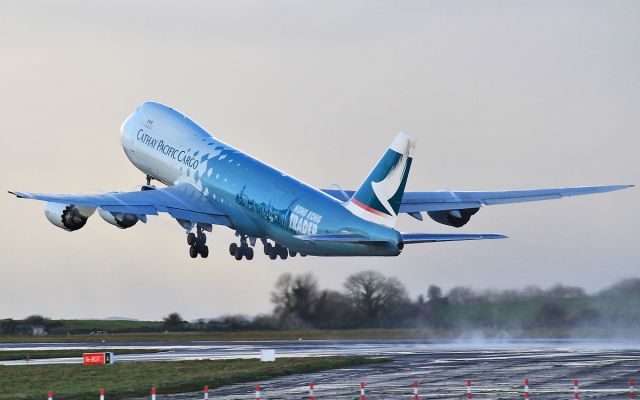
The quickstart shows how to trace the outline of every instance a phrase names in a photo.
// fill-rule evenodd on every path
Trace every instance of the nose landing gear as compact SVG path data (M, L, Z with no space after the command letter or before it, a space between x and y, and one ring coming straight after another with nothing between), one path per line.
M209 254L209 249L206 243L206 236L201 228L197 226L197 233L190 232L187 236L187 243L190 247L189 248L189 254L191 258L195 258L199 255L203 258L207 258Z

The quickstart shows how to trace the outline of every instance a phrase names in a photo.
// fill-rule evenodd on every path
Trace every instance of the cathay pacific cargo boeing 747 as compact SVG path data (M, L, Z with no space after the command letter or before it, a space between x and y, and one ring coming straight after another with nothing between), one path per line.
M404 192L412 162L416 141L410 135L400 133L362 184L356 191L333 189L316 189L220 141L180 112L159 103L147 102L140 106L123 124L121 130L122 145L129 160L148 177L141 191L86 195L52 195L17 192L10 192L18 197L45 201L45 215L51 223L67 231L74 231L83 227L96 210L105 221L122 229L130 228L139 221L146 222L147 216L168 213L186 230L190 257L207 257L209 253L205 232L212 232L212 225L223 225L235 230L240 242L229 245L229 253L238 260L254 258L253 248L259 239L264 245L264 253L272 259L298 255L333 256L398 256L406 245L418 243L505 238L496 234L462 234L402 233L394 229L398 215L404 212L419 220L423 219L423 212L438 223L458 227L465 225L482 206L553 199L612 191L631 187L626 185L484 192L435 191L429 192ZM161 189L151 185L152 178L168 186Z

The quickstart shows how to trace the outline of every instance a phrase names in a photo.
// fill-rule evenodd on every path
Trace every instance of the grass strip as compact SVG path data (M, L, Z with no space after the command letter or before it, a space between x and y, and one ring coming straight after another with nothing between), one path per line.
M131 354L156 353L160 351L156 349L115 349L95 348L93 349L74 349L52 350L12 350L0 351L0 361L4 361L34 359L65 358L74 357L82 357L84 353L109 352L113 352L116 356L120 354Z
M369 329L335 330L306 329L300 330L249 331L217 332L179 332L157 333L117 333L101 335L78 334L73 335L21 336L0 336L0 342L11 343L70 343L100 343L104 341L109 343L126 342L174 342L197 341L260 341L283 340L342 340L383 339L425 339L438 337L434 332L416 329Z
M171 362L135 362L123 363L106 366L56 365L0 366L0 399L25 400L44 398L48 390L53 390L57 400L69 400L95 398L101 387L105 388L108 400L149 395L152 385L156 386L159 394L181 393L201 390L206 385L213 388L236 383L260 381L280 376L320 371L358 365L386 362L390 359L374 359L362 357L313 357L311 358L283 358L276 361L267 363L252 359L206 360Z
M303 340L447 340L463 338L469 333L464 329L400 329L368 329L334 330L307 329L303 330L247 331L212 332L127 333L117 333L100 335L90 334L34 336L6 335L0 335L0 342L9 343L102 343L141 342L182 342L205 341L256 341ZM593 338L607 338L611 337L628 338L637 338L637 328L633 327L609 331L602 327L581 327L574 330L564 328L516 329L485 329L481 331L487 339L495 338L500 339L504 338L505 334L512 338L530 338L551 339L576 337Z

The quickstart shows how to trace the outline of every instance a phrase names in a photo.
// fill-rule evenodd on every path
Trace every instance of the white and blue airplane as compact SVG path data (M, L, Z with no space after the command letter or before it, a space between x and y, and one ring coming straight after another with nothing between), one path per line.
M501 239L507 236L492 234L402 233L394 229L399 213L406 213L422 222L424 212L436 222L457 228L465 225L482 206L555 199L620 190L633 185L599 186L551 189L478 192L435 191L427 192L404 192L412 162L416 140L407 134L399 134L357 191L317 189L218 140L186 116L172 108L155 102L145 102L121 126L121 143L129 160L146 175L146 182L141 191L85 195L52 195L9 191L17 197L45 201L45 215L51 223L67 231L75 231L83 227L96 210L105 221L122 229L130 228L139 221L146 222L147 216L168 213L186 230L190 256L206 258L209 254L205 232L212 232L212 225L223 225L235 230L240 242L229 245L229 253L238 260L254 258L253 248L258 239L264 244L264 253L272 259L311 255L318 256L398 256L406 244L485 239ZM151 180L159 181L168 187L157 188L151 184Z

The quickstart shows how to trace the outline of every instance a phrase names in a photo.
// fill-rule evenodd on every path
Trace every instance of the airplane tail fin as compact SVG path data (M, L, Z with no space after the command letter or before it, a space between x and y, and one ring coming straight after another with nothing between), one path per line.
M413 154L417 140L406 133L400 133L395 139L363 183L347 203L346 208L356 215L366 220L391 227L395 226L400 205L404 192L412 161Z

